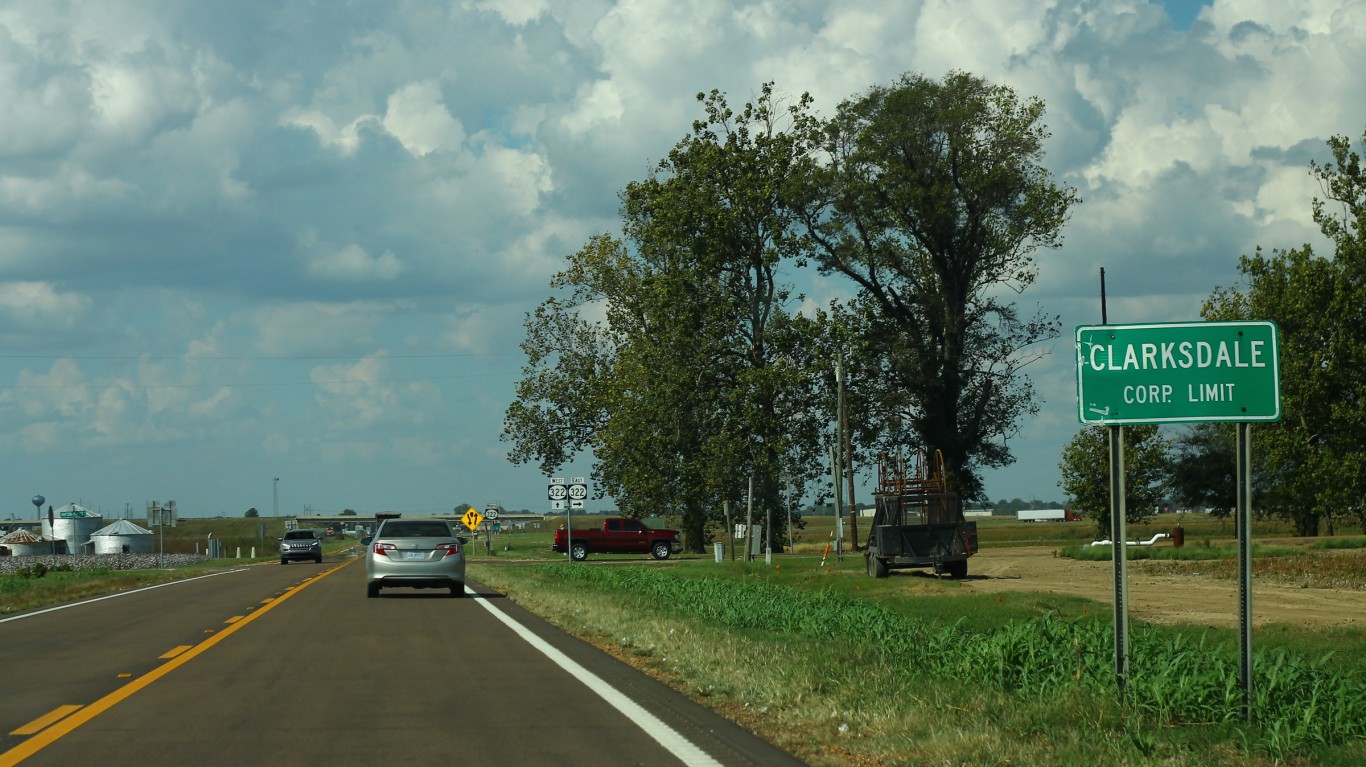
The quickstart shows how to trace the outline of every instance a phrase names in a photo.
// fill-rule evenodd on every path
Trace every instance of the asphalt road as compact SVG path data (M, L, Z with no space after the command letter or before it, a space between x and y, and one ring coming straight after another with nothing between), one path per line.
M322 564L259 565L80 604L0 620L0 767L31 766L329 765L435 764L611 767L615 765L800 765L798 761L615 659L549 626L491 591L471 582L469 598L453 599L433 590L386 590L380 599L365 599L363 561L330 559Z

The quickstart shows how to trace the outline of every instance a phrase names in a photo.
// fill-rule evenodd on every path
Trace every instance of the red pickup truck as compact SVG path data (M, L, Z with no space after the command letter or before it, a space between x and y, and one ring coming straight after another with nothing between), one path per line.
M672 554L682 552L681 536L678 531L666 529L651 529L638 520L629 518L606 518L601 521L600 527L574 526L571 531L561 527L555 531L552 549L563 554L567 549L572 559L578 561L585 560L590 552L605 553L649 553L656 559L666 559Z

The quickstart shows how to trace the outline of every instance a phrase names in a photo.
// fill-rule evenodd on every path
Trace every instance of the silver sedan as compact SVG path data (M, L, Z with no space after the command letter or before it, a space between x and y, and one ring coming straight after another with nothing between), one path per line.
M453 598L463 596L466 564L463 546L469 541L455 534L450 523L442 520L416 520L390 519L383 522L372 538L366 539L367 597L378 597L382 587L447 588Z

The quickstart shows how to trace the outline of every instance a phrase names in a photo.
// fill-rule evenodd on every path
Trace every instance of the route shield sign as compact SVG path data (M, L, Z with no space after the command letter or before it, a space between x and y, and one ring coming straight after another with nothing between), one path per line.
M566 501L568 497L568 490L563 477L552 477L548 486L547 495L552 510L564 510L566 506Z
M577 477L572 479L568 487L568 497L570 501L570 505L572 509L583 509L585 500L588 494L586 484L582 478Z
M1079 419L1084 423L1108 425L1198 422L1273 422L1281 419L1278 330L1273 322L1207 322L1082 326L1076 327L1076 355Z

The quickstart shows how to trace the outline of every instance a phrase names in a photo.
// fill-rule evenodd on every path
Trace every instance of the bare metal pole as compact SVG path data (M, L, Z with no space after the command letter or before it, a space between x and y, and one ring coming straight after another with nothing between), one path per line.
M1114 577L1114 634L1116 683L1120 693L1124 691L1129 675L1129 631L1127 609L1127 578L1126 479L1125 475L1123 427L1118 425L1108 426L1109 436L1111 508L1110 513L1113 569ZM1101 268L1100 281L1102 324L1109 324L1106 304L1105 271Z
M1127 544L1123 426L1109 426L1109 439L1111 462L1111 533L1115 596L1114 603L1114 618L1115 670L1118 689L1123 693L1129 676L1129 634L1127 608Z
M853 551L858 551L859 547L858 539L857 512L855 501L854 478L854 467L851 446L851 436L848 424L844 381L842 371L842 359L836 359L836 368L837 394L839 424L843 454L843 464L841 469L847 472L848 490L848 508L850 519Z
M843 518L841 478L842 472L839 454L838 439L830 448L830 464L836 520L835 535L835 548L837 561L843 563Z
M1105 271L1102 267L1100 270L1100 287L1101 311L1102 317L1101 324L1108 324L1107 314L1105 276Z
M1243 694L1244 717L1248 721L1252 721L1254 716L1253 703L1254 682L1252 648L1252 558L1251 449L1250 424L1238 422L1236 454L1237 474L1236 509L1237 541L1239 561L1240 678Z
M729 499L724 502L724 510L727 533L728 546L730 550L730 557L731 561L735 561L734 542L734 526L733 526Z

